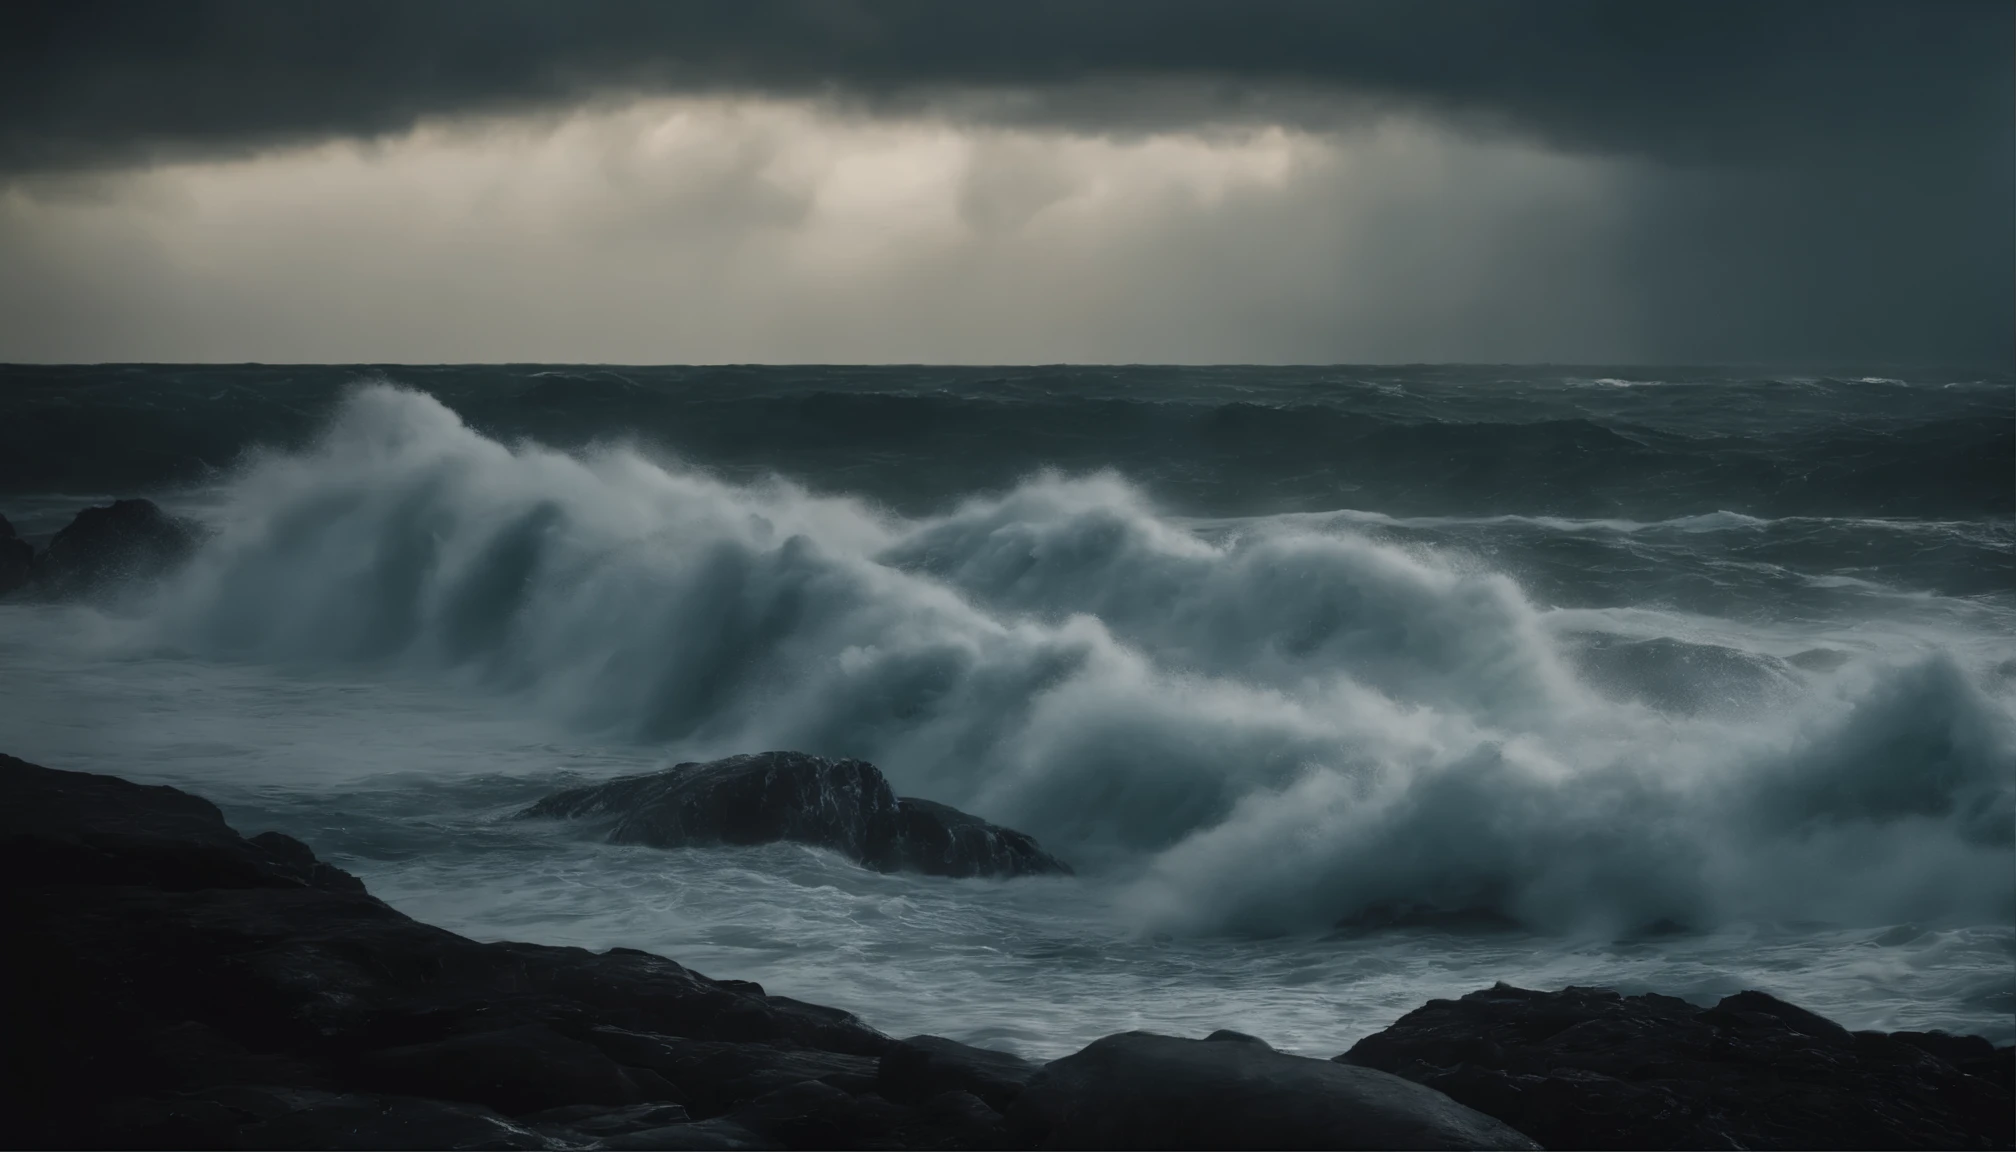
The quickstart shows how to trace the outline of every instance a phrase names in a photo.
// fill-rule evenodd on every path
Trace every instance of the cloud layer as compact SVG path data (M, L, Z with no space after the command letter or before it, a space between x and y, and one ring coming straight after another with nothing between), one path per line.
M872 360L1878 359L2007 364L2015 344L2016 9L2004 3L1687 3L1214 0L936 4L875 0L759 0L747 4L375 2L325 6L208 2L28 4L0 13L0 174L0 358Z
M370 146L341 142L231 163L167 165L56 194L0 197L0 255L19 289L0 311L0 346L34 359L555 360L635 362L838 361L1537 359L1566 333L1587 347L1624 353L1611 278L1614 166L1507 147L1478 147L1405 122L1343 138L1270 128L1213 137L1166 133L1127 139L841 115L805 102L673 98L546 120L445 124Z
M1926 149L2009 141L2011 8L1989 0L1811 3L1725 0L1617 4L1601 0L1140 0L931 3L914 0L762 0L706 5L617 0L530 3L525 0L361 0L338 6L225 0L172 4L119 0L69 0L12 7L0 54L0 154L17 166L68 163L118 149L402 131L428 115L520 110L618 91L842 96L864 102L1107 128L1213 119L1327 119L1349 112L1310 91L1355 97L1347 104L1422 108L1525 131L1574 148L1692 159L1780 160L1880 143Z

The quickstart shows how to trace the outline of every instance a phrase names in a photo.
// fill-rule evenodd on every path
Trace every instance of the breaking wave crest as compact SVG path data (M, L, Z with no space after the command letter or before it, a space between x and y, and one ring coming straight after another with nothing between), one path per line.
M582 735L642 742L683 758L779 747L875 760L903 791L952 803L1030 832L1109 883L1120 906L1147 927L1192 931L1291 931L1400 910L1489 913L1560 932L1624 931L1663 919L1702 927L1746 918L2006 922L2016 911L2016 731L2008 706L1940 652L1862 660L1801 679L1796 697L1749 719L1674 713L1604 696L1584 684L1519 586L1506 576L1361 536L1347 523L1261 518L1208 541L1176 524L1119 476L1040 476L935 517L911 519L775 481L736 485L620 447L570 453L485 439L425 394L374 385L355 391L311 448L253 459L229 485L213 537L193 564L157 593L147 625L164 642L211 657L401 665L500 695Z

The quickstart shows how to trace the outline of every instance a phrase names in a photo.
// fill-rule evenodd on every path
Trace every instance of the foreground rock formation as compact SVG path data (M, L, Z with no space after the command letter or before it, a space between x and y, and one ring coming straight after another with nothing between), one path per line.
M830 848L871 869L956 877L1069 873L1071 868L1042 850L1032 837L932 801L897 797L878 769L860 760L833 760L792 752L770 752L701 763L686 763L658 772L560 792L531 806L521 816L597 820L607 825L610 840L668 848L700 844L752 844L786 840Z
M210 803L175 789L44 768L0 755L0 892L14 977L0 985L13 1060L3 1144L16 1147L461 1148L1535 1147L1680 1147L1992 1147L2008 1141L2010 1052L1971 1038L1847 1032L1754 992L1702 1011L1677 1001L1577 990L1551 994L1499 989L1423 1008L1334 1063L1290 1056L1234 1032L1193 1041L1134 1032L1106 1038L1047 1066L933 1037L892 1040L844 1012L774 995L749 982L711 979L646 952L478 943L414 921L370 896L359 881L277 832L242 838Z
M1405 1076L1508 1122L1554 1149L1737 1149L1809 1147L1962 1149L2008 1147L2016 1136L2016 1059L1979 1037L1913 1032L1849 1032L1838 1024L1759 992L1742 992L1706 1009L1660 994L1625 997L1603 989L1571 988L1553 994L1500 985L1453 1001L1431 1001L1336 1059Z
M1007 1114L1011 1134L1028 1146L1068 1148L1143 1148L1531 1149L1540 1147L1522 1133L1418 1084L1367 1069L1279 1053L1257 1038L1224 1031L1198 1041L1137 1032L1104 1037L1077 1053L1045 1065L1013 1103Z
M109 505L84 508L38 554L0 517L0 595L24 589L60 598L97 595L127 581L155 576L190 557L201 537L196 525L167 513L150 500L122 498Z

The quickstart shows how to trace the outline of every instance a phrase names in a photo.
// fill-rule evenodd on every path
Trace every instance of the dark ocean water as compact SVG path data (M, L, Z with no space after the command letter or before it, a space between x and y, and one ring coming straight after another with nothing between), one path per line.
M1054 1052L1118 1027L1237 1028L1325 1056L1422 1000L1483 984L1593 982L1698 996L1765 986L1852 1024L2016 1031L2016 381L2007 372L1827 366L1798 372L1642 367L1155 368L17 367L0 368L0 510L32 537L53 531L86 500L147 493L214 529L189 568L103 605L0 604L0 742L31 759L186 784L219 799L242 825L293 830L416 914L476 935L657 948L710 972L857 1009L875 1024ZM614 848L502 817L550 787L673 761L776 747L874 759L903 790L1028 829L1081 868L1080 879L993 884L877 876L805 848L669 853Z
M637 440L736 478L779 471L814 487L868 497L910 514L940 510L957 497L1009 487L1040 467L1076 472L1113 468L1186 514L1235 515L1359 508L1399 515L1538 515L1659 519L1724 510L1755 516L1900 516L1939 519L2010 515L2015 464L2009 373L1884 369L1893 376L1772 374L1726 369L1460 367L1340 368L787 368L9 366L0 369L0 493L109 491L201 482L228 469L249 445L305 445L357 380L387 379L430 393L487 436L573 448L600 440Z

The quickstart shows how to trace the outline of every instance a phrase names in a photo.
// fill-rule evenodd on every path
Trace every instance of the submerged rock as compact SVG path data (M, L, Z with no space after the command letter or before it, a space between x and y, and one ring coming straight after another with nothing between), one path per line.
M89 595L123 582L155 576L184 560L193 552L200 536L192 523L170 515L146 499L121 499L110 505L86 508L52 538L35 565L34 580L48 593L60 596Z
M521 818L603 819L611 841L665 848L712 844L745 845L787 840L830 848L872 869L957 877L1070 873L1069 867L1041 849L1032 837L935 802L895 796L881 772L866 761L829 759L792 752L767 752L702 763L685 763L657 772L559 792L530 806Z
M1977 1038L1914 1033L1849 1032L1831 1021L1760 992L1740 992L1705 1010L1677 998L1581 988L1539 993L1502 985L1455 1000L1431 1001L1336 1059L1405 1076L1516 1127L1553 1149L1646 1148L2007 1148L2012 1140L2012 1050Z
M1100 1039L1075 1054L1047 1064L1020 1093L1006 1115L1011 1134L1031 1146L1055 1148L1485 1149L1527 1149L1539 1146L1501 1122L1405 1079L1368 1069L1284 1054L1253 1038L1234 1033L1199 1041L1133 1031Z

